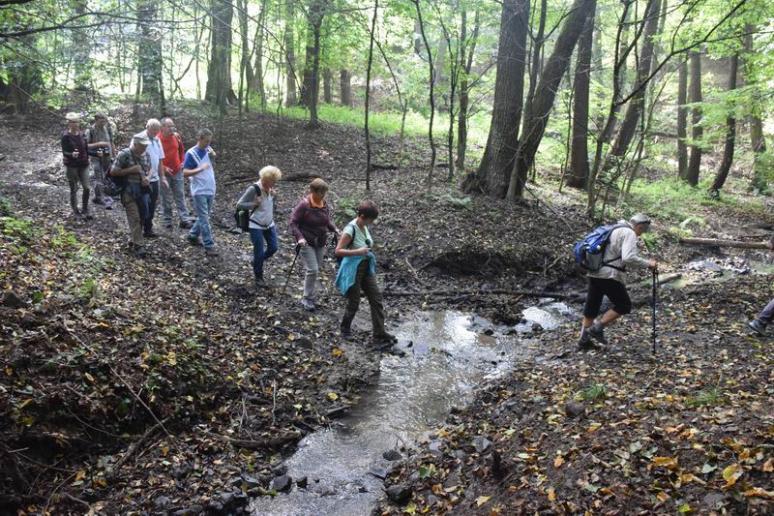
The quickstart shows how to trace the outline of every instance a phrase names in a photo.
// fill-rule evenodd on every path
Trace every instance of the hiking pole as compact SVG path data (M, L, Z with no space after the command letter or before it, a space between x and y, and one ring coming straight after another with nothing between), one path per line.
M657 335L656 331L657 329L656 314L657 294L658 276L658 272L655 267L652 271L652 344L653 348L652 351L654 355L656 354L657 344Z
M295 256L287 275L286 282L283 288L281 295L284 296L288 285L296 262L300 252L300 245L296 243L295 250Z

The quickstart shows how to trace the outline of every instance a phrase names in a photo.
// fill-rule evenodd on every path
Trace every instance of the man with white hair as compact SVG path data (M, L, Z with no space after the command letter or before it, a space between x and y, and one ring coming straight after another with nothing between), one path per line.
M161 132L159 136L164 155L161 169L165 176L168 186L162 184L161 193L164 223L167 230L172 228L173 199L176 206L179 220L179 228L189 229L192 225L185 200L183 165L186 151L181 138L175 127L174 122L170 117L164 117L161 122Z
M147 121L145 130L137 135L144 136L150 141L146 151L150 164L150 173L148 190L144 196L143 225L143 233L145 238L154 238L158 236L153 230L153 220L155 213L159 196L160 188L160 183L162 183L162 187L168 188L168 183L161 169L164 156L164 151L158 136L161 130L161 124L159 120L152 118Z
M639 257L637 246L637 237L650 230L651 220L646 214L638 213L628 221L620 221L612 231L604 251L601 269L588 272L589 287L583 313L582 327L578 347L582 350L598 348L607 344L603 329L623 315L631 312L631 301L626 288L626 266L647 267L656 271L657 265L656 260ZM604 295L613 304L596 323ZM593 343L592 339L598 343Z
M150 165L146 150L151 141L144 135L140 134L133 137L130 147L119 152L110 171L111 176L124 177L127 184L121 195L121 201L125 209L130 232L130 240L129 247L131 252L139 257L144 257L145 253L143 229L141 211L144 196L143 189L149 187Z

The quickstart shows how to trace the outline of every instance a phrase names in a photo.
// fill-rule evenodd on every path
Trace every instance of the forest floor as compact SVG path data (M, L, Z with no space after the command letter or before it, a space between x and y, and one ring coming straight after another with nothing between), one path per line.
M146 260L135 259L126 252L127 229L122 207L96 210L93 222L71 217L58 145L59 121L44 113L25 120L4 116L0 135L2 215L0 219L0 362L0 512L165 512L181 514L235 512L245 507L250 497L268 493L278 465L302 437L345 413L378 373L379 353L368 345L368 321L359 319L356 343L338 339L338 320L343 304L331 287L312 316L298 305L303 273L297 265L285 296L281 291L294 254L286 230L288 214L314 174L332 184L330 199L343 223L364 192L365 149L359 129L329 125L312 132L301 122L256 115L214 123L217 179L215 238L221 256L207 259L201 249L185 245L182 230L161 228ZM437 513L606 512L745 511L765 513L771 510L774 434L771 341L752 338L744 325L769 298L772 274L731 274L725 282L711 281L706 270L686 271L683 265L692 258L708 256L722 267L772 261L765 252L732 253L681 248L665 232L658 245L669 267L697 280L685 289L663 290L658 358L650 356L650 311L642 307L609 332L613 344L609 353L575 353L575 325L541 335L545 356L484 389L469 408L458 412L394 472L389 482L406 488L404 506L383 504L384 513ZM576 291L584 281L574 270L569 245L588 229L581 204L536 187L537 194L552 203L510 203L456 195L445 180L446 169L437 169L431 194L424 185L428 160L424 142L408 141L405 162L395 169L376 169L369 195L382 210L373 230L390 325L416 309L455 307L512 326L531 297L508 292ZM249 240L231 231L231 207L263 165L272 163L284 170L278 219L282 244L266 270L275 288L256 294L251 283ZM753 212L728 206L707 212L705 235L764 238L774 221L771 210ZM376 164L397 166L399 145L396 138L375 138ZM188 145L207 115L187 110L174 118ZM124 142L142 127L121 110L115 113Z

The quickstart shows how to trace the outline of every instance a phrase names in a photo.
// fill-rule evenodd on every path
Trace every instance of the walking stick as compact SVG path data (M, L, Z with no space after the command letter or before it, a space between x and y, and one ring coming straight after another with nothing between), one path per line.
M300 245L296 243L295 250L295 255L287 276L285 285L284 286L281 294L283 297L285 293L296 262L300 252Z
M653 348L652 351L654 355L656 353L657 345L657 335L656 331L657 329L656 314L657 294L658 276L658 272L655 267L652 272L652 344Z

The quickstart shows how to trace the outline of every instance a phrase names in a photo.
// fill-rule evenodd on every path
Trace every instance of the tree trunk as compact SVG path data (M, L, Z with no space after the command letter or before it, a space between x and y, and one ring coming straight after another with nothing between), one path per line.
M527 103L530 103L534 95L542 62L541 56L544 43L544 39L547 11L547 0L541 0L541 8L538 25L538 31L532 42L532 55L531 66L529 74L529 88L527 96Z
M375 29L379 5L378 0L374 0L374 9L372 21L370 29L370 35L366 79L365 104L365 114L364 125L366 149L366 191L370 191L370 180L372 163L371 162L371 146L369 120L370 100L370 84L373 59L373 53L375 37Z
M635 92L631 98L618 134L601 170L608 170L620 162L625 157L636 130L645 105L646 84L649 80L650 76L654 44L653 39L657 32L660 8L660 0L649 0L643 18L644 28L642 38L642 47L637 68L637 78L634 86Z
M248 78L249 89L258 92L261 104L261 111L265 111L267 102L265 87L263 60L264 42L264 34L268 5L268 0L262 0L260 13L258 17L255 35L253 44L255 52L254 65L248 69L251 73L252 77Z
M727 108L730 110L726 120L726 133L723 158L710 191L711 194L718 195L726 180L732 165L735 147L736 121L735 110L736 104L735 102ZM729 74L728 91L734 91L737 86L737 77L739 56L738 52L731 57Z
M72 53L75 72L74 83L74 89L83 91L91 89L91 65L89 58L91 45L88 41L88 34L83 30L73 30L72 49ZM84 16L88 8L87 0L76 0L74 4L74 15Z
M767 179L767 167L765 161L762 156L766 151L766 145L761 114L762 108L760 88L757 77L747 81L753 83L751 113L749 117L750 133L751 144L754 155L752 188L761 192L765 192L768 188ZM746 35L744 40L745 56L745 71L746 77L751 76L753 66L750 62L749 56L753 55L753 34L756 28L748 23L745 28Z
M157 105L161 105L162 91L162 48L161 43L162 37L156 20L158 13L158 3L150 0L143 0L137 4L140 34L138 42L138 71L141 78L142 86L141 94L147 97Z
M686 60L682 60L678 67L678 102L677 125L677 136L678 174L680 178L685 179L687 171L688 153L686 144L687 132L687 109L685 106L687 103L688 67Z
M559 85L568 67L573 51L584 26L587 15L596 5L596 0L576 0L566 18L551 55L544 67L532 102L527 105L524 120L524 131L517 151L516 162L510 174L507 196L510 200L522 197L529 169L533 164L535 155L544 133Z
M462 15L461 32L461 47L460 58L465 61L462 66L461 80L459 90L459 100L457 151L457 167L463 174L465 171L465 164L467 141L467 123L469 104L469 77L472 69L472 65L480 27L480 12L476 9L473 33L468 42L467 29L467 12L463 11ZM467 44L471 45L468 50Z
M231 77L231 59L233 4L228 0L212 0L211 33L211 58L208 69L208 77L205 94L205 99L218 107L221 113L225 115L228 104L233 96Z
M701 73L701 51L692 51L690 54L690 72L691 76L690 91L690 102L695 105L692 109L692 141L688 166L686 173L686 180L691 186L696 186L699 180L702 150L700 146L703 133L703 129L701 125L702 119L701 107L695 104L702 102Z
M419 0L413 0L417 14L417 18L419 23L420 33L427 55L429 74L429 101L431 110L430 115L428 133L429 144L431 149L431 160L426 181L426 185L429 191L432 184L432 178L436 161L436 148L433 135L433 127L435 115L435 71L432 52L427 37Z
M572 138L571 146L570 174L567 180L567 186L578 188L586 188L589 174L588 143L589 92L592 50L594 38L595 9L590 11L578 43L577 60L573 88Z
M286 106L295 106L298 102L296 91L296 64L294 48L294 32L293 34L295 0L286 0L284 43L284 50L286 66Z
M307 39L306 56L301 94L301 104L310 109L310 116L309 127L314 128L319 126L318 114L319 90L319 71L321 28L327 5L327 0L314 0L309 7L307 19L309 27L309 31Z
M248 23L247 0L237 0L239 28L240 26L241 55L239 71L238 98L239 115L242 115L243 105L246 112L249 111L249 86L250 84L248 70L250 66L250 60L248 48Z
M479 191L498 198L504 197L507 190L510 171L513 166L518 144L518 135L523 103L525 65L527 56L526 41L528 30L530 0L504 0L502 9L492 118L488 138L483 157L477 171L467 175L463 182L463 190L468 193Z
M345 69L340 69L340 102L342 106L351 107L353 106L352 92L351 85L351 73Z
M332 104L332 85L333 77L332 73L330 69L326 67L323 71L323 99L324 103L328 104Z

